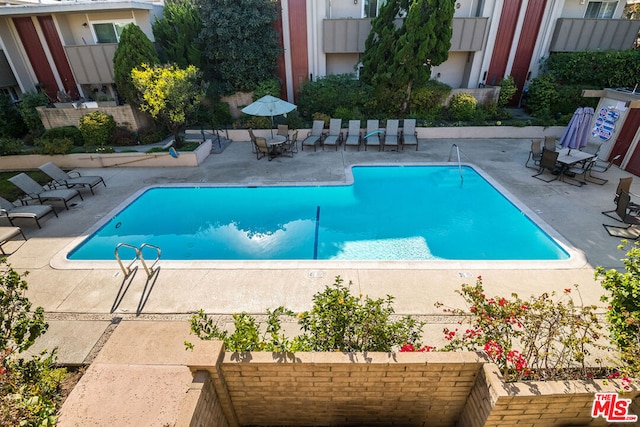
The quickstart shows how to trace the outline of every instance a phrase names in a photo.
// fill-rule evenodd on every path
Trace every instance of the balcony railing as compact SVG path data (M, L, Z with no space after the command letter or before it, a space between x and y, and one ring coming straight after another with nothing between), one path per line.
M640 20L604 19L580 19L558 18L550 47L550 52L563 52L609 50L624 50L632 48L640 30Z
M360 53L365 51L365 42L371 30L371 18L362 19L324 19L323 24L323 47L324 53ZM485 43L488 18L453 18L453 32L450 51L457 52L479 51L483 49Z
M116 42L112 44L80 45L66 46L64 48L78 84L106 84L114 82L113 58L118 45Z

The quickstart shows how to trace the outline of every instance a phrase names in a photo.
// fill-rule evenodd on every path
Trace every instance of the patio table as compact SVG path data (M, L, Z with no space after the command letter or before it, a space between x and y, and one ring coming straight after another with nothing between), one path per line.
M579 163L587 162L596 157L595 155L587 152L580 151L576 149L564 148L558 151L559 155L558 156L557 161L561 166L560 174L563 182L571 183L564 180L564 176L570 171L571 167ZM581 186L586 183L582 181L579 181ZM570 175L569 178L573 178Z

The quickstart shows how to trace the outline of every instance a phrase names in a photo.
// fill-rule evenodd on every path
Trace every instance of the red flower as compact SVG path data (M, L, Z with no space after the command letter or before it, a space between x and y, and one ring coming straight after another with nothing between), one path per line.
M566 288L565 287L564 292L568 294L569 293L571 293L571 289L570 288Z
M507 301L503 298L500 298L500 301L499 299L498 303L500 306L504 306L506 302Z
M402 346L399 351L402 352L414 352L415 350L414 346L411 344L406 344Z

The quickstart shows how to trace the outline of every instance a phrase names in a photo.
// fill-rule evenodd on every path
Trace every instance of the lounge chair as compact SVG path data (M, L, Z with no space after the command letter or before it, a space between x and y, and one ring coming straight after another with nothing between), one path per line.
M402 144L402 151L406 145L416 145L416 152L418 149L418 142L416 128L416 119L404 119L403 122L403 129L401 134Z
M557 160L559 153L556 151L551 151L544 149L542 155L540 162L540 168L538 173L532 176L533 177L541 180L546 182L550 182L558 179L560 175L558 169ZM540 177L544 172L546 168L553 173L558 173L551 179L547 180Z
M617 206L620 194L624 191L631 196L640 197L630 191L630 187L634 177L619 178L619 183L616 190L613 202ZM632 213L640 213L640 204L629 201L627 208ZM619 221L619 216L617 217L609 214L616 212L617 207L616 209L602 212L605 215L611 218Z
M50 213L54 213L57 218L57 213L53 207L49 205L36 205L16 206L11 202L1 197L0 198L0 217L6 217L11 225L14 225L13 220L16 219L26 218L33 219L39 228L41 228L39 220Z
M25 197L20 200L27 205L32 200L37 200L41 204L46 201L50 200L63 202L64 206L68 211L68 206L67 202L78 196L83 200L81 193L77 190L73 189L57 189L49 190L39 184L34 180L24 173L21 173L8 179L9 181L25 193Z
M22 230L18 227L0 227L0 251L3 255L7 255L2 246L10 240L19 235L26 241L27 240Z
M256 142L256 138L254 134L252 129L248 129L249 137L250 135L250 140L252 144L252 153L256 153L257 155Z
M322 142L323 131L324 125L324 120L314 120L311 131L309 132L307 137L302 142L302 150L304 151L304 146L313 146L315 152L318 144Z
M344 150L346 150L347 146L356 146L359 152L361 141L360 124L360 120L349 120L349 126L347 136L345 140L344 146Z
M640 235L640 231L636 226L640 225L640 216L629 211L630 197L629 193L628 193L622 189L619 195L615 212L619 219L613 218L626 224L626 226L619 226L603 224L609 235L615 237L637 239ZM629 233L632 229L635 233Z
M395 119L387 120L384 141L383 150L385 150L387 146L394 147L398 152L399 144L399 129L398 131L399 124L399 120Z
M367 120L367 127L365 136L362 138L364 139L365 151L367 151L367 146L377 146L380 152L382 145L382 141L380 135L385 133L379 129L379 120L375 119L373 120Z
M294 153L298 153L297 146L297 138L298 132L299 131L295 130L292 137L290 140L285 141L282 145L281 151L280 155L286 156L293 157Z
M77 186L89 188L92 194L94 194L93 188L101 183L106 187L106 184L101 176L83 176L77 171L66 172L51 162L47 162L38 168L52 179L52 186L57 187L64 186L68 188L78 187Z
M329 145L330 146L335 146L336 152L338 147L342 142L342 136L341 129L342 119L330 119L329 134L324 138L323 145L323 151L325 146Z
M535 167L532 169L539 169L540 165L540 161L542 157L542 140L532 140L529 155L527 160L525 164L525 167L532 168L528 165L530 161L533 161Z

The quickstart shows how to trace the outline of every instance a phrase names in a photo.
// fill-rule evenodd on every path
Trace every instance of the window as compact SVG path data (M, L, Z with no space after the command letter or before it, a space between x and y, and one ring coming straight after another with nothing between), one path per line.
M364 0L364 17L373 18L377 16L378 8L378 1L376 0Z
M587 9L585 14L585 18L596 19L611 19L613 16L617 7L618 3L617 1L592 1L588 3Z
M121 34L125 26L132 22L110 22L106 23L93 23L93 29L95 34L95 38L97 43L118 43Z

